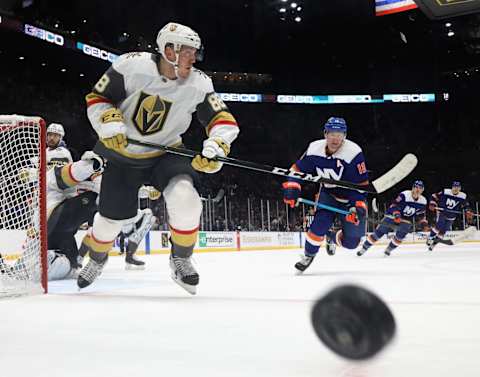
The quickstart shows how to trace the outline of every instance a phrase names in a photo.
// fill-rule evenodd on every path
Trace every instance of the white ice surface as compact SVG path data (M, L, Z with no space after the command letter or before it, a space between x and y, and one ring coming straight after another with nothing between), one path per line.
M177 376L224 377L233 376L266 377L270 376L363 377L407 376L424 377L480 376L480 245L471 243L448 247L439 245L433 253L426 252L424 246L403 245L388 258L382 257L382 247L374 247L362 257L356 257L353 252L339 250L335 256L328 256L323 249L304 276L295 276L293 267L301 251L272 251L196 254L195 258L200 275L198 296L191 296L170 280L167 254L143 257L147 263L146 271L125 271L122 257L112 257L103 274L92 286L79 293L74 280L51 283L49 295L0 300L0 376L16 377ZM356 283L371 289L386 301L396 317L398 331L395 341L373 360L357 363L337 357L317 339L310 322L310 308L316 298L340 283Z

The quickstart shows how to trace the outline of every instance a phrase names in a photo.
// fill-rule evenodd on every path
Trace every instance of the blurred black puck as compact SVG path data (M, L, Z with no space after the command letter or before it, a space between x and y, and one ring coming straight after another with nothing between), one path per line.
M367 359L373 356L392 340L396 329L395 320L391 311L381 299L367 289L352 285L343 285L335 288L316 301L312 309L311 316L312 324L317 335L325 345L337 354L348 359L359 360Z

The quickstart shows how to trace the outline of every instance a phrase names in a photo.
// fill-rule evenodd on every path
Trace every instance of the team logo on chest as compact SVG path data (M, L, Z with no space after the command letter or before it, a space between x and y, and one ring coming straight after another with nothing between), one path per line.
M403 213L407 216L413 216L416 212L416 211L415 207L411 207L407 205L403 210Z
M338 170L338 174L335 168L322 168L318 167L316 168L317 174L317 175L327 179L341 180L341 178L343 174L344 169L344 165L339 161L341 160L337 160L336 163L336 167Z
M458 203L458 202L450 198L447 198L446 203L446 207L449 209L453 209Z
M150 95L141 91L132 118L133 123L142 135L149 135L161 131L164 125L171 107L172 103L155 95Z

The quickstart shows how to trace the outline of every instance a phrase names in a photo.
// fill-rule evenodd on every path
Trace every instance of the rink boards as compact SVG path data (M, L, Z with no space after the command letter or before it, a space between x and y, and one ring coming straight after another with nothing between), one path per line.
M195 247L196 252L242 251L255 250L283 250L303 248L305 240L305 232L206 232L200 231ZM0 253L7 259L17 258L21 253L22 248L26 235L26 231L16 230L0 230ZM169 238L171 234L167 231L150 231L138 247L138 254L162 254L170 252ZM409 233L402 243L409 244L416 243L420 244L425 242L427 233ZM463 242L480 242L480 231L476 231L475 234ZM382 245L387 244L394 233L389 233L388 237L383 237L377 244ZM446 234L447 239L456 237L461 232L457 231L453 231ZM86 231L79 231L76 236L79 245ZM116 241L111 255L116 255L120 251L118 243Z

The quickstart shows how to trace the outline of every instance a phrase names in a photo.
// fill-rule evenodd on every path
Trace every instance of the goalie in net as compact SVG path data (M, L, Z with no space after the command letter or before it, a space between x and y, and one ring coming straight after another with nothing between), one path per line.
M47 258L48 280L54 280L75 277L75 272L78 267L78 249L74 236L81 224L92 219L97 209L96 199L98 195L100 183L100 175L103 170L103 160L93 152L87 150L81 160L61 167L57 166L49 170L46 176L47 213L48 225L48 247ZM27 265L29 260L28 255L24 252L22 256L17 259L13 265L7 265L0 255L0 271L9 278L15 280L30 280L34 282L39 281L40 275L37 269L30 270ZM41 220L41 215L36 213L39 209L35 202L35 195L30 202L33 221L27 230L25 240L22 247L23 251L32 249L34 244L40 236L37 223ZM19 181L34 187L39 178L36 167L31 167L20 170Z

